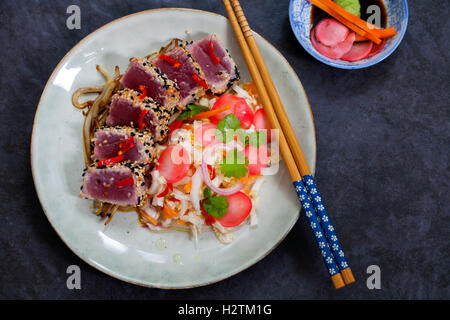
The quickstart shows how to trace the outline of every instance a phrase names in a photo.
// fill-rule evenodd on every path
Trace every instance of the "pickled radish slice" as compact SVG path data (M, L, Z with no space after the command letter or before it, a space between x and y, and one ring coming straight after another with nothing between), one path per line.
M216 125L211 123L206 123L195 129L195 131L194 135L195 141L199 142L205 147L212 143L217 141L215 138Z
M270 142L271 140L271 135L270 130L271 128L270 123L265 114L264 109L258 109L255 113L253 123L254 126L256 131L261 130L266 130L267 136L267 141Z
M366 42L362 42L354 43L352 47L349 52L348 52L343 56L341 58L342 60L351 62L354 61L358 61L366 57L371 51L373 46L373 42L371 41L364 41Z
M161 175L166 179L167 183L174 183L180 180L185 177L189 170L191 163L189 152L185 148L180 145L169 145L161 154L158 160L157 169Z
M368 55L363 58L369 58L379 53L384 47L386 43L386 41L384 38L380 45L378 45L374 43L372 48Z
M355 39L355 32L350 31L344 41L343 41L332 47L323 44L317 40L315 33L316 29L314 28L311 33L311 41L314 47L318 52L327 57L334 59L339 59L351 50L353 44Z
M261 169L267 166L269 162L269 155L267 147L264 145L262 145L258 148L252 145L248 145L244 150L244 155L248 158L249 162L248 167L248 175L256 175L261 173Z
M213 116L209 118L211 122L217 125L223 117L231 113L233 113L240 120L241 124L241 128L248 129L251 125L253 121L254 115L252 110L244 98L237 97L230 94L225 94L218 99L214 104L211 110L212 110L228 105L232 108Z
M350 30L346 26L335 20L329 18L325 18L318 22L315 28L315 35L317 40L324 45L331 47L335 46L344 41L347 37Z
M252 203L250 198L246 194L241 192L234 193L236 194L226 196L228 203L228 210L226 214L220 219L216 219L222 226L227 227L234 227L239 225L247 218L251 211L252 207Z

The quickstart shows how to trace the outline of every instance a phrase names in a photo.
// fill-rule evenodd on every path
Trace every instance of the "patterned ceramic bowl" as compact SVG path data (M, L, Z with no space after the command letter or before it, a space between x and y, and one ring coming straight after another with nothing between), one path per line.
M398 46L402 40L407 28L408 16L408 6L406 0L383 0L387 11L387 27L394 26L398 33L393 37L389 39L383 49L375 55L369 58L358 61L352 62L328 58L319 53L313 46L310 40L311 18L311 10L312 4L306 0L290 0L289 15L291 26L296 37L305 50L318 60L328 65L339 68L346 69L358 69L368 67L374 65L388 57Z

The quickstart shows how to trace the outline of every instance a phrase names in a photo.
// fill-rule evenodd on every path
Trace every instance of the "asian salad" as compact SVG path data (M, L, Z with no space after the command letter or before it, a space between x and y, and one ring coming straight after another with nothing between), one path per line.
M246 223L257 225L256 207L259 192L270 167L279 161L278 153L271 150L276 144L276 137L271 134L270 127L252 83L241 84L238 69L230 54L216 35L210 35L198 41L185 42L178 39L171 40L167 45L145 57L131 58L126 72L122 74L117 66L113 77L97 65L97 70L105 77L106 85L99 87L81 88L75 91L72 98L73 106L83 110L84 119L83 134L85 166L80 194L82 198L94 200L94 207L97 215L107 218L106 225L117 211L136 211L141 225L153 231L177 230L190 232L196 242L200 233L211 229L222 243L229 243L233 240L232 229ZM97 94L96 99L79 102L84 94Z

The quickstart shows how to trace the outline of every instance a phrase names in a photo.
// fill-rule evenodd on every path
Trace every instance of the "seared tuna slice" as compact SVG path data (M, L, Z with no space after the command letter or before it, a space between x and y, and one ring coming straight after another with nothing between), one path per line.
M152 60L152 64L163 72L170 79L176 82L180 90L180 100L178 106L178 110L183 110L186 106L188 104L192 102L204 94L207 88L202 70L189 53L183 47L176 46L164 55L165 56L175 60L182 65L173 64L173 61L168 61L160 56Z
M133 162L137 162L141 164L145 164L150 162L154 159L155 155L154 143L152 138L151 131L147 130L141 132L131 127L125 127L102 127L97 129L94 134L94 147L93 160L100 160L112 158L118 155L123 155L125 160L129 160Z
M239 73L235 63L231 56L222 44L219 38L215 35L210 35L205 38L187 45L186 48L201 67L210 90L214 93L220 94L227 90L235 81L239 80Z
M150 130L153 136L154 142L160 142L165 138L168 132L168 123L174 112L174 110L163 107L147 96L143 99L139 98L140 93L129 89L124 89L115 94L112 98L109 114L106 120L106 124L109 126L130 126L142 129L146 128Z
M98 166L98 162L88 167L83 174L83 185L81 188L80 196L83 198L96 200L112 204L123 205L139 206L144 204L146 199L146 185L144 175L144 166L127 162L116 164L109 166Z
M155 101L161 105L169 109L173 109L178 103L180 94L177 85L157 69L153 67L149 61L145 58L132 58L128 67L120 82L124 87L139 91L139 86L142 85L145 87L147 96L151 97Z

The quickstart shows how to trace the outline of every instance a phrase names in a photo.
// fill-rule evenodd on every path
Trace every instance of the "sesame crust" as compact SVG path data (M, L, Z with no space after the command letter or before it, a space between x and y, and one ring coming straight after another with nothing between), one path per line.
M136 190L137 194L136 204L128 204L130 205L143 206L146 202L147 196L146 191L146 187L144 175L145 171L145 166L146 165L128 161L107 166L98 166L98 161L96 161L84 170L83 177L83 184L85 181L85 174L93 171L102 170L112 170L117 169L130 171L134 177ZM86 199L97 200L84 193L83 187L82 185L80 193L80 197Z
M127 139L132 136L140 143L135 146L138 147L138 152L143 155L146 160L144 163L150 163L156 157L156 152L154 147L155 143L152 137L151 131L147 129L140 131L132 127L126 126L117 126L113 127L107 126L102 126L104 127L96 128L95 133L102 131L107 133L124 135L124 138ZM101 142L97 142L94 137L92 140L93 143L103 143Z
M140 99L137 97L141 94L139 92L129 89L123 89L116 93L113 97L113 101L117 99L125 99L132 102L136 106L140 108L141 110L146 109L153 114L155 120L151 122L154 127L157 134L154 138L155 142L159 142L164 140L165 136L168 131L169 122L174 113L174 108L169 109L162 106L149 97L145 97L144 99Z
M180 93L180 89L177 84L177 83L169 79L167 76L151 63L151 61L146 58L131 58L129 62L134 62L141 66L149 75L158 80L160 85L166 90L166 98L163 105L169 109L172 109L176 107L179 101Z

